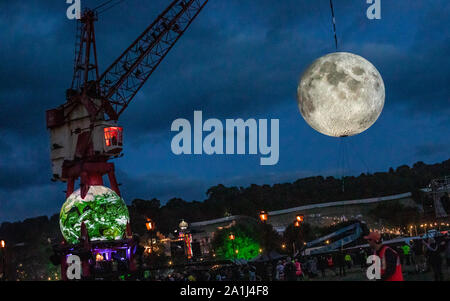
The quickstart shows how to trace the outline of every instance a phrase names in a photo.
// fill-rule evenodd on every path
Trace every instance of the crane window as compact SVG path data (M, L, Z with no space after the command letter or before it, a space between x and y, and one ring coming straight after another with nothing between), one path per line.
M119 127L106 127L108 128L104 128L105 144L108 147L118 146L122 146L122 134L123 128Z

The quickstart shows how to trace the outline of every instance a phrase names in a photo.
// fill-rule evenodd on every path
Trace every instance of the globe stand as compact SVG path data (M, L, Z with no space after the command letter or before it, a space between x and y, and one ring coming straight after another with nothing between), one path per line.
M90 186L99 185L103 186L103 177L106 173L109 179L110 185L112 190L116 192L119 196L121 195L115 175L115 168L113 163L103 162L79 162L69 166L63 165L63 177L67 179L66 199L74 192L75 181L80 178L81 197L84 198L89 190Z
M128 223L122 240L98 241L90 241L85 223L81 223L81 235L78 244L68 244L65 240L60 244L53 247L54 253L50 260L56 265L61 264L61 278L63 281L74 280L89 280L111 278L120 276L112 270L98 271L97 267L103 264L103 266L112 266L113 261L119 261L120 264L127 266L127 273L133 273L137 271L135 262L135 258L138 242L132 235L130 224ZM70 266L67 259L72 255L77 255L80 259L80 266L78 267L81 271L81 279L69 279L68 274Z

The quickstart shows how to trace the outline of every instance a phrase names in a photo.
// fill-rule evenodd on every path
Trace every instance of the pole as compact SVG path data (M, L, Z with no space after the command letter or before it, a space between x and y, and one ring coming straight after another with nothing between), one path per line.
M151 244L151 253L152 255L151 256L153 257L153 250L154 252L153 247L153 232L152 230L150 234Z
M0 249L1 253L2 265L2 278L0 280L2 281L6 281L7 279L6 275L7 271L6 266L6 246L3 245Z

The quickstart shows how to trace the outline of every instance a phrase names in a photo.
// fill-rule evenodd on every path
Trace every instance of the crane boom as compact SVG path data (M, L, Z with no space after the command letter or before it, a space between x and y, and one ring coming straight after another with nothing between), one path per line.
M123 53L99 78L99 85L104 104L107 104L105 112L111 120L117 120L143 85L194 20L209 0L174 0L167 8Z
M67 198L73 193L76 179L80 179L81 195L83 199L92 185L103 185L103 176L107 174L112 189L120 195L119 185L115 177L114 164L109 162L108 159L121 157L123 148L123 128L117 124L120 116L143 85L205 6L209 0L174 0L158 17L122 54L100 77L98 71L96 40L94 30L94 23L98 18L98 11L87 9L83 12L77 31L74 74L71 88L66 91L66 103L56 108L47 111L47 126L50 131L50 139L53 180L67 181Z

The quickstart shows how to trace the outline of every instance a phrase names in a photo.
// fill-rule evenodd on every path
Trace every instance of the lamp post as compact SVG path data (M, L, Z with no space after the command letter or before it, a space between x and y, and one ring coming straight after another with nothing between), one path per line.
M259 215L261 222L266 223L268 219L268 215L266 211L262 210L264 211L261 211Z
M297 222L302 223L304 220L304 215L299 214L299 215L296 216L296 221L299 221Z
M260 220L263 224L263 231L264 229L263 238L263 251L267 250L268 248L267 241L268 243L268 230L266 226L268 219L268 214L266 211L262 210L259 215ZM260 252L261 253L262 253L261 249Z
M150 238L151 246L150 248L151 252L149 253L153 254L153 236L155 228L155 224L151 219L147 218L147 222L145 223L147 231L150 233Z
M237 257L238 250L235 249L235 242L234 244L235 239L235 235L232 233L230 233L229 238L232 243L233 252L235 260L236 260L236 255Z
M297 230L300 233L301 222L303 221L303 216L301 215L297 215L295 220L294 222L294 226ZM296 249L295 240L293 242L293 256L295 256Z
M2 261L2 276L1 280L6 280L6 244L4 240L1 240L0 243L0 253Z

